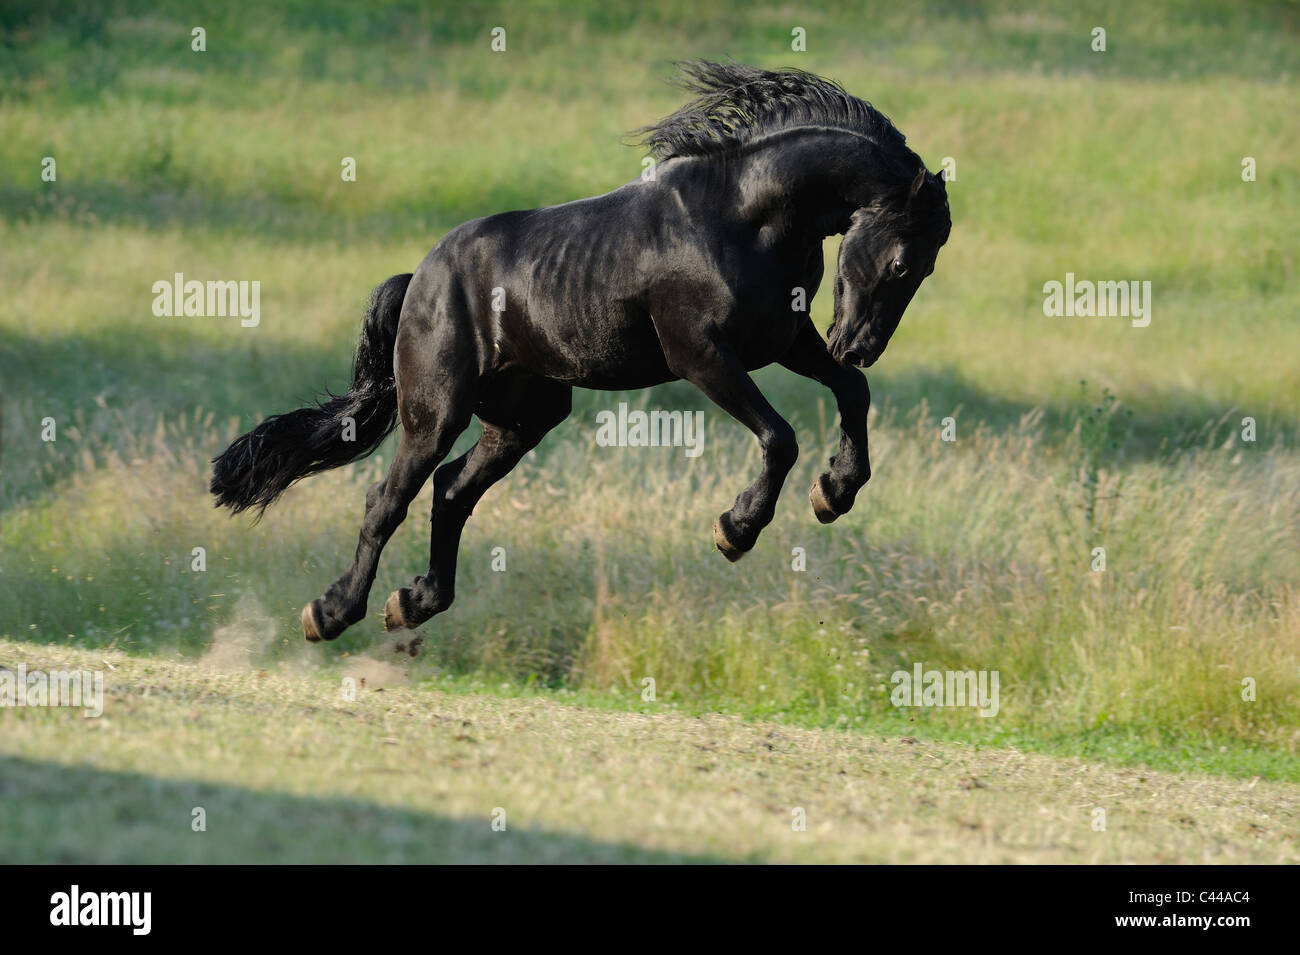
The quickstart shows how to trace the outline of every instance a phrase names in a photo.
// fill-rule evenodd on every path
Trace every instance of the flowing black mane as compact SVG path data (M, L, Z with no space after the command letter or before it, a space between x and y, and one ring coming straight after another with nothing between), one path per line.
M807 72L792 68L770 71L739 64L697 60L678 64L686 75L681 86L700 96L665 119L634 132L655 159L728 153L764 134L803 125L819 125L851 131L870 140L890 159L896 160L914 172L920 159L905 145L905 138L883 114L864 101L846 92L840 85Z

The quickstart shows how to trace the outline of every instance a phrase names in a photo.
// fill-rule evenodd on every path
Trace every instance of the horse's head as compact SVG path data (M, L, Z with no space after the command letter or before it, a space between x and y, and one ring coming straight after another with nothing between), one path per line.
M852 223L842 241L834 287L834 317L829 336L831 355L844 364L868 368L880 357L922 281L933 271L939 248L948 240L951 224L944 178L928 173L922 165L907 190L881 197L851 214Z

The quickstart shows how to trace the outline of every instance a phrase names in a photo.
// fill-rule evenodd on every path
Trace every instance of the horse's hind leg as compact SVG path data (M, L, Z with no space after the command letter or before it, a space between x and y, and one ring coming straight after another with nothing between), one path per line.
M366 507L353 564L329 587L323 596L303 608L301 619L304 636L310 641L331 640L365 616L368 594L374 578L382 549L405 517L410 504L455 439L456 434L444 435L440 442L437 435L423 435L413 438L403 433L395 458L385 478L368 489L366 497Z
M815 480L808 494L815 513L821 523L829 523L852 508L857 492L867 483L871 475L868 449L867 416L870 404L870 392L866 378L859 370L843 365L831 356L823 339L809 320L803 327L781 364L792 371L821 383L831 389L838 404L842 433L838 452L831 457L828 469Z
M483 422L483 435L468 453L438 469L434 477L434 498L431 517L430 564L427 573L390 596L385 607L385 625L388 631L417 626L449 607L453 601L457 556L462 530L473 509L486 491L513 469L523 456L570 413L572 389L567 385L531 378L496 383L477 411Z
M418 382L439 380L439 389L414 389L398 398L404 428L397 452L385 478L371 487L366 494L366 507L353 564L322 596L302 609L301 622L305 637L311 641L334 638L365 616L367 601L382 550L405 517L410 503L471 420L476 379L456 372L457 364L446 357L450 349L431 348L427 353L416 350L399 377Z

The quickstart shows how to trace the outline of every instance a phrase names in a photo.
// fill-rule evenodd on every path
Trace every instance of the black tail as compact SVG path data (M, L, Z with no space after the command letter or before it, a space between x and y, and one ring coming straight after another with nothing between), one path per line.
M352 388L345 395L334 397L317 407L300 409L268 418L251 431L236 439L214 462L210 491L217 497L216 506L227 506L237 513L253 507L264 510L298 479L346 464L370 454L397 425L397 395L393 372L393 351L402 304L412 276L405 273L388 279L373 291L354 359Z

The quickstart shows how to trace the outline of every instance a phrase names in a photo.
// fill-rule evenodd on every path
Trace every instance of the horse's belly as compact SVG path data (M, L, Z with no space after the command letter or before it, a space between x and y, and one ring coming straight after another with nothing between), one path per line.
M540 376L580 387L602 390L638 389L669 381L675 377L668 368L658 337L648 316L622 306L613 306L600 312L559 315L542 310L540 316L531 309L520 335L512 344L512 360Z

